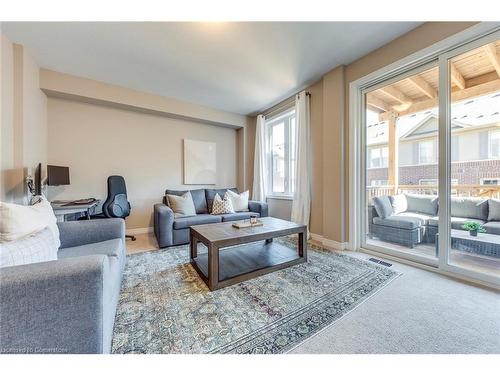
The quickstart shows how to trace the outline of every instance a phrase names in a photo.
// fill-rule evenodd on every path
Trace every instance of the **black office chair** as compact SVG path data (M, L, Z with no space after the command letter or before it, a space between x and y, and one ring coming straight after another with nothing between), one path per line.
M107 198L102 206L103 216L109 218L122 218L124 219L130 215L131 206L127 199L127 195L125 181L122 176L109 176L107 180L108 192ZM132 235L125 235L133 241L137 240L136 237Z

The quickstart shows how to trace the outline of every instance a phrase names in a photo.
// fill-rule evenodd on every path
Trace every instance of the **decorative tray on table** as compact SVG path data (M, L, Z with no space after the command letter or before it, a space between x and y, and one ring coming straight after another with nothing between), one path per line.
M252 227L256 227L263 226L263 223L259 221L253 223L249 221L238 221L240 222L235 222L231 225L234 227L239 229Z

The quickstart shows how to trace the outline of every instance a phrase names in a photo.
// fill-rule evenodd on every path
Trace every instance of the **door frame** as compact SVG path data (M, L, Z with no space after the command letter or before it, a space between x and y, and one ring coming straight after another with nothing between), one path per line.
M451 112L451 95L450 60L454 57L475 49L492 42L500 38L500 29L489 33L468 43L441 54L439 57L439 89L438 93L439 101L439 140L438 144L439 148L439 214L439 248L445 251L439 251L438 257L440 269L472 279L484 281L491 284L500 285L500 277L497 277L457 266L449 263L449 254L451 238L451 229L450 225L451 209L450 201L451 193Z
M440 56L458 51L462 48L468 49L474 41L481 44L485 37L500 30L500 22L482 22L467 29L406 57L350 83L349 92L349 168L351 172L349 176L349 239L348 246L350 250L376 252L378 248L366 249L363 245L362 237L364 233L363 214L361 210L365 207L364 174L364 158L365 146L363 136L363 126L365 118L364 92L369 88L373 88L388 82L396 77L401 77L426 65L439 60ZM455 267L447 267L442 265L441 255L437 260L426 262L419 258L408 255L406 260L414 262L420 262L427 266L435 267L435 271L446 274L452 274L470 281L496 286L496 282L486 275L479 275L467 272L456 272ZM449 183L448 179L449 173L443 165L450 165L446 162L440 163L439 172L439 202L446 200L443 213L440 212L440 232L442 227L442 216L446 218L449 211L448 202ZM445 114L445 118L441 120L443 110L448 112L450 108L441 108L441 104L450 90L446 87L442 92L441 90L447 82L441 82L441 77L446 76L440 73L439 109L440 115L440 137L449 136L448 132L441 134L441 129L446 127L446 119L449 119L449 112ZM448 161L450 148L447 140L444 145L440 147L440 161L443 153L447 157L443 160ZM449 249L446 247L442 247L440 241L440 249ZM439 236L440 240L448 236ZM439 253L445 253L447 258L447 250ZM444 185L440 182L445 178ZM444 191L445 196L441 196Z
M434 267L438 267L438 259L407 252L393 248L385 247L367 243L365 235L361 234L360 238L359 247L365 249L385 253L389 255L404 258L430 266ZM415 67L387 80L368 87L361 90L363 103L361 108L366 108L365 98L368 93L376 90L382 87L398 82L407 78L434 68L438 67L439 59L435 59L419 66ZM366 162L366 127L361 125L360 130L361 143L360 152L360 177L359 175L360 186L366 187L366 173L367 169ZM361 233L367 233L366 225L367 221L366 214L366 210L362 209L360 213L360 223ZM362 192L359 201L361 207L367 207L365 189L358 189ZM364 124L366 119L363 116L362 122ZM362 113L366 113L365 109Z

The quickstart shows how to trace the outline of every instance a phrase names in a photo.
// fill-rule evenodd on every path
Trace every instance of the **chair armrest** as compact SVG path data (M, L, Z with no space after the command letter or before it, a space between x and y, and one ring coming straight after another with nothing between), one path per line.
M254 201L249 200L248 204L249 208L250 211L259 213L261 218L262 217L267 217L268 215L268 205L266 202Z
M105 219L88 220L64 222L58 223L60 234L61 248L71 247L100 242L112 239L122 238L125 244L125 223L123 219L117 218L109 218Z
M154 213L153 217L154 221L154 231L158 244L160 248L173 245L173 233L174 213L170 207L162 203L154 204Z
M110 343L103 343L103 320L108 306L102 302L111 299L109 288L104 288L110 276L108 256L103 255L90 255L47 262L2 268L0 275L0 302L1 308L0 331L0 353L101 353L108 350Z

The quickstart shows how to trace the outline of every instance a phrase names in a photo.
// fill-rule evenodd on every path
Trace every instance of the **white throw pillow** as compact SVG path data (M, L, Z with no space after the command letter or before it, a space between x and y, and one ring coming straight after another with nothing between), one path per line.
M227 190L227 193L231 201L234 211L238 212L245 211L249 211L248 206L249 195L249 191L248 190L240 194L234 192L230 190Z
M31 206L27 206L9 203L0 202L0 242L13 241L40 231L48 226L52 233L57 249L60 245L59 232L57 225L57 220L50 204L44 197L40 202Z
M26 236L14 241L5 242L0 244L0 268L49 261L57 260L57 254L58 250L55 244L52 231L48 227L34 234Z
M174 213L176 217L188 216L192 216L196 215L196 212L194 204L191 193L189 191L180 196L167 194L167 203Z
M223 201L219 195L220 194L216 194L213 201L212 210L211 214L216 215L224 214L235 213L235 212L233 208L231 200L229 197L228 193L226 192L224 196L224 200Z
M393 208L393 212L394 214L398 214L407 211L408 207L408 205L406 197L404 194L398 194L400 195L395 195L391 197L390 196L392 206Z
M39 215L44 218L48 224L48 227L51 231L54 237L56 244L57 248L59 248L61 243L60 242L60 235L59 230L57 224L57 219L55 215L52 207L50 203L45 197L42 197L40 202L30 207L36 212L38 212Z

